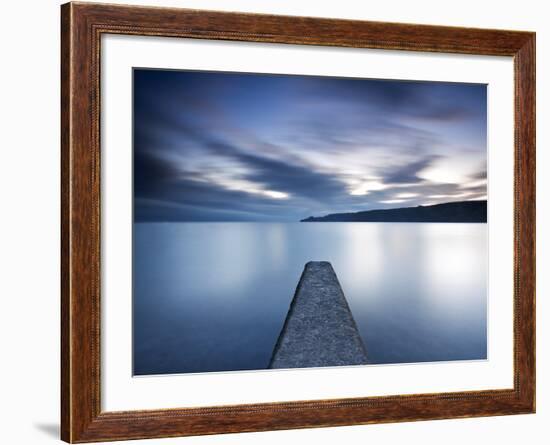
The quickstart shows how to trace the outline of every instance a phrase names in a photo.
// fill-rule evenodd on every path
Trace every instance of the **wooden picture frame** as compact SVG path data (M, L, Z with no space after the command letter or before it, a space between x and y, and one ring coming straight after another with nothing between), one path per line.
M70 443L315 427L528 413L535 412L535 33L524 32L280 16L69 2L61 7L61 153L62 242L61 247L61 438ZM100 304L100 94L100 39L103 34L119 34L365 48L507 56L513 56L515 73L514 320L514 389L323 400L125 412L102 412L100 401Z

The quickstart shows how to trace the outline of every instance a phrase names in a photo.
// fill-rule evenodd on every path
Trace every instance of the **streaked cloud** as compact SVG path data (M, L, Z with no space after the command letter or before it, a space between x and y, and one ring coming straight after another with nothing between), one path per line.
M243 221L296 221L310 215L470 199L480 199L486 195L486 89L484 85L425 82L407 82L316 77L173 71L135 69L134 75L134 183L136 220Z

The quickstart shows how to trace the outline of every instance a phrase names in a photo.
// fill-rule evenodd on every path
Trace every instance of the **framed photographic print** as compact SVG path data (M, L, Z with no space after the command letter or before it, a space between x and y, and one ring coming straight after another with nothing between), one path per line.
M535 33L83 3L62 5L62 342L62 440L84 442L528 413L535 411Z

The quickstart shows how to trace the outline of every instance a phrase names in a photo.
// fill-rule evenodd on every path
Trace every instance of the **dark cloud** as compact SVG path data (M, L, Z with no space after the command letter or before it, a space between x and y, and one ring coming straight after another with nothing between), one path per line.
M382 175L385 183L415 183L423 181L418 175L420 172L432 164L440 156L430 155L432 156L427 156L418 160L401 165L395 168L388 169L382 172Z
M158 157L149 152L137 150L134 151L134 193L138 196L145 194L154 194L162 190L165 186L179 177L181 173L173 164Z
M458 121L473 118L482 118L485 114L485 110L478 105L486 100L486 86L479 84L454 84L438 82L427 82L372 80L365 83L363 79L334 79L328 89L326 79L318 78L312 83L311 94L315 99L323 96L323 100L333 104L342 102L354 104L357 110L375 110L382 113L386 113L398 118L409 117L438 121Z
M332 176L314 171L304 166L298 165L280 160L275 160L250 154L240 153L235 151L230 155L251 169L251 173L243 176L245 178L263 185L270 189L285 192L312 199L331 202L331 199L342 194L343 184Z

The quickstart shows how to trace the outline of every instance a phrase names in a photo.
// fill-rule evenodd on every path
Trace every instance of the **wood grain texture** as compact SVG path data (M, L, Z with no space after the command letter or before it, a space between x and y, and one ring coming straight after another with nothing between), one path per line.
M83 442L329 426L464 417L533 413L535 407L535 34L525 32L294 17L82 3L68 3L61 7L61 121L61 200L62 204L61 221L61 436L66 442ZM515 78L515 147L514 356L514 389L504 390L274 403L220 407L121 412L101 412L100 391L100 149L99 141L100 85L100 38L103 33L315 45L514 56Z

